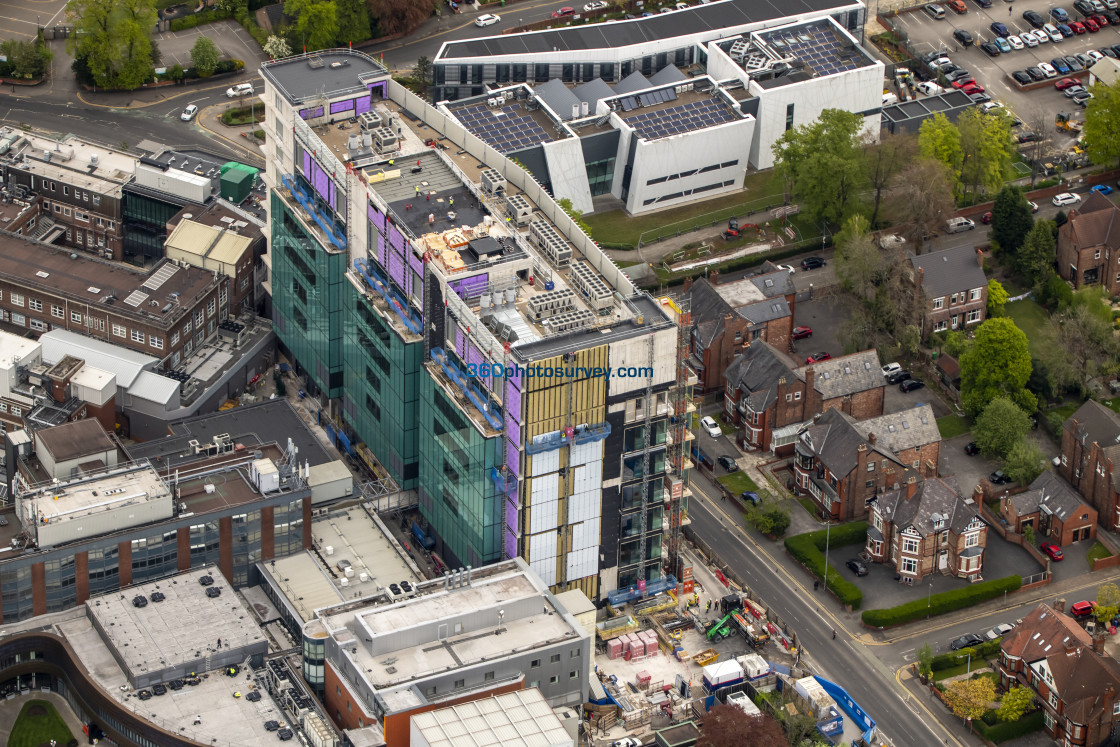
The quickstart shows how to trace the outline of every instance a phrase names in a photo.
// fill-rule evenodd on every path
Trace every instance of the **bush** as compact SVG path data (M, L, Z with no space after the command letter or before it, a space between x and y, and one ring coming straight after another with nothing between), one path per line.
M818 578L823 579L825 575L825 561L823 552L826 545L826 530L814 531L785 539L785 546L788 552ZM862 593L859 588L842 577L832 564L828 565L827 588L834 592L843 604L848 605L857 610L862 603ZM858 521L833 527L827 534L829 549L855 544L864 544L866 537L867 523Z
M990 727L984 720L976 720L972 722L976 732L986 739L997 744L1041 730L1044 724L1043 711L1038 710L1024 716L1016 721L1000 723Z
M214 74L237 72L244 69L245 64L242 60L236 59L223 59L218 62L214 72Z
M170 26L170 31L181 31L197 27L197 26L231 18L232 14L228 11L219 9L212 9L193 14L182 18L172 20Z
M978 646L938 655L933 657L931 661L931 671L941 671L965 664L971 652L972 662L976 662L978 658L987 658L997 655L1001 649L999 640L984 643Z
M969 586L934 595L928 598L928 606L919 599L891 608L863 611L862 618L864 623L873 627L888 627L901 624L928 616L934 616L966 608L999 596L1005 592L1016 591L1021 587L1022 581L1020 576L1014 575L1003 578L969 585Z

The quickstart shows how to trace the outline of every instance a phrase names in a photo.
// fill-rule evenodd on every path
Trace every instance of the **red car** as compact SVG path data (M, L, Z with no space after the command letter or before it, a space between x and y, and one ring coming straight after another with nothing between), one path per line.
M1079 601L1070 606L1070 614L1075 618L1079 618L1086 617L1092 614L1097 606L1097 602L1092 600L1088 601Z
M976 85L975 79L971 77L965 77L951 82L952 87L956 88L961 89L968 85Z
M1099 30L1100 26L1093 17L1089 17L1084 20L1084 25L1089 32L1095 32Z
M1054 85L1057 90L1064 90L1074 86L1081 85L1080 81L1076 79L1067 77L1056 81Z
M1086 29L1085 25L1081 22L1077 21L1073 21L1068 24L1073 32L1077 35L1081 35L1086 33Z
M798 326L793 329L792 334L793 339L805 339L811 337L813 333L812 328L807 326Z
M556 11L552 12L552 17L555 18L563 17L567 16L571 16L575 14L575 10L573 7L565 6Z
M977 83L973 82L968 84L961 88L963 92L970 95L985 92L985 88L981 85Z
M1059 561L1063 559L1064 555L1061 549L1058 545L1051 543L1042 543L1039 547L1042 552L1048 556L1054 561Z
M1100 14L1096 14L1089 17L1099 26L1097 27L1103 28L1109 25L1108 18Z
M806 360L806 365L810 364L824 361L829 360L832 358L831 354L824 352L819 352L809 356Z
M986 225L991 223L992 218L992 214L990 211L983 214L981 218L981 222Z

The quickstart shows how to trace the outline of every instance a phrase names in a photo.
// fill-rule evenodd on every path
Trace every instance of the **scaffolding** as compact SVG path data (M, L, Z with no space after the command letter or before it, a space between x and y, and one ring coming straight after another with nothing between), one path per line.
M677 315L676 378L668 393L670 412L666 458L666 486L665 496L668 519L667 525L665 563L666 572L679 579L683 577L683 562L681 551L682 526L687 514L691 462L688 442L694 438L691 429L692 414L695 408L691 400L696 377L687 363L691 328L690 299L686 296L677 300L661 298L662 305L672 310Z

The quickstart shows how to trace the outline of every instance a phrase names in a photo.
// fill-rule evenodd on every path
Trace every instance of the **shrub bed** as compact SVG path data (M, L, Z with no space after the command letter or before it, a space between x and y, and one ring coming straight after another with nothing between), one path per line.
M1037 710L1015 721L998 723L991 727L983 720L974 720L972 725L976 732L985 739L997 744L1041 730L1044 725L1043 711Z
M818 578L823 579L825 575L825 560L823 552L826 546L826 537L830 549L853 544L864 544L866 538L867 524L859 521L837 526L829 531L821 530L795 536L785 539L785 546L788 552ZM858 609L862 602L862 592L858 587L842 577L833 565L828 563L827 586L840 600L842 604L849 605L853 609Z
M924 604L919 599L891 608L863 611L862 618L864 623L873 627L887 627L901 624L929 616L934 616L969 607L1011 591L1017 591L1022 585L1021 576L1014 575L1007 577L975 584L934 595Z
M1000 648L999 640L984 643L978 646L964 649L934 656L931 662L931 670L940 671L965 664L971 653L971 659L975 664L979 658L986 658L998 655ZM868 610L873 613L876 610Z

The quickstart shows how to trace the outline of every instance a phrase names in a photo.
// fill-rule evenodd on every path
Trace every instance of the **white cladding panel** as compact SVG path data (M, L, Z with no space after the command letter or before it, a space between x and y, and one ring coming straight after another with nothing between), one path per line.
M609 364L612 370L608 394L614 396L646 389L649 382L644 369L650 366L649 335L638 336L609 345ZM675 374L673 363L675 350L676 328L672 327L654 333L654 350L652 358L653 376L653 385L673 381ZM625 376L618 373L620 368L639 369L642 375L635 377Z
M542 579L548 586L556 583L557 536L554 531L529 536L529 565Z
M537 476L557 471L560 465L559 460L559 450L554 449L530 457L531 465L530 476Z
M591 461L602 459L603 441L594 441L589 443L579 444L575 444L570 447L569 458L569 464L573 466L577 466L585 464Z
M583 549L574 550L567 555L566 562L567 579L572 580L592 576L597 573L598 548L596 546Z

